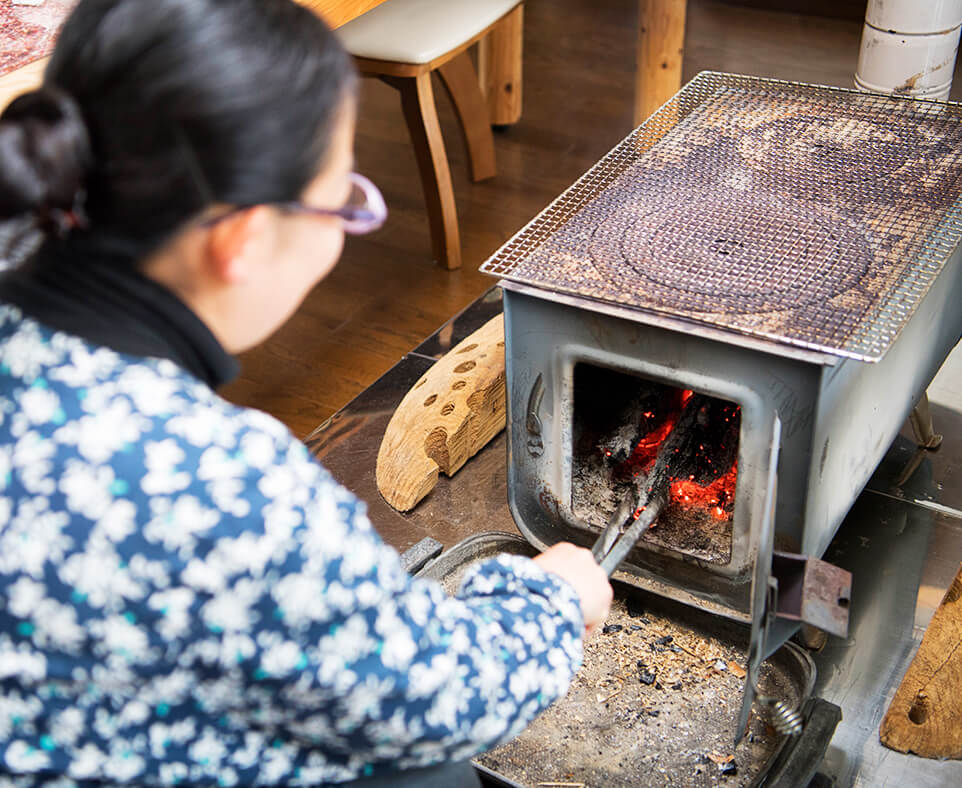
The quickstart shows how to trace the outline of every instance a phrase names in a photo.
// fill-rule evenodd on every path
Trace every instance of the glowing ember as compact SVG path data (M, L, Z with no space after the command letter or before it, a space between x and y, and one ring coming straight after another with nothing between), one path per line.
M577 517L594 526L603 527L615 511L627 511L626 521L646 519L658 501L657 527L645 538L653 544L718 563L725 563L731 556L734 505L741 415L736 403L709 395L649 381L622 372L578 363L575 370L574 418L572 424L572 508Z
M734 454L739 420L739 406L718 400L711 400L698 423L693 426L686 448L674 448L674 453L683 455L672 461L673 474L669 488L669 505L685 511L702 511L716 520L723 521L730 519L733 510L737 477L737 465ZM643 411L640 429L642 436L636 443L627 459L615 465L613 478L628 479L651 473L660 449L675 427L686 404L694 394L691 390L674 389L665 400L662 407ZM643 507L632 513L635 520L641 515ZM612 451L604 449L605 458L612 458Z
M705 509L717 520L729 519L734 502L737 473L737 461L725 474L706 485L701 485L690 479L675 479L670 484L670 499L672 503L686 509L691 509L697 507Z
M677 421L685 404L692 395L693 391L676 389L660 423L654 423L657 417L654 411L648 410L643 413L642 429L646 431L643 438L636 444L629 458L619 470L620 475L636 476L642 472L648 473L656 458L661 445L671 432ZM606 450L605 455L611 457L611 452Z

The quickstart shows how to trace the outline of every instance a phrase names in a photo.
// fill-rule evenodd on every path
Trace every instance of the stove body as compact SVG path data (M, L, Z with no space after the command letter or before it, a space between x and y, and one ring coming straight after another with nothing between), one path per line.
M700 75L487 261L482 269L503 277L508 391L509 501L519 530L539 548L564 539L590 546L600 529L575 503L580 425L579 380L586 370L604 370L599 380L643 381L642 385L694 391L741 407L734 502L723 529L730 529L727 555L711 557L645 536L621 566L639 585L736 619L759 615L758 585L767 583L773 549L820 557L913 407L962 333L962 262L958 246L962 220L962 139L957 105L904 101L837 90L711 73Z
M572 505L573 468L574 380L578 364L597 366L661 384L691 390L739 404L742 413L730 560L724 564L642 540L621 567L648 589L739 619L748 615L755 558L767 539L762 532L775 419L781 422L773 541L775 549L820 557L936 371L959 338L962 325L942 318L962 303L962 265L957 258L883 360L875 364L805 352L781 353L757 343L733 343L726 338L636 322L629 311L600 309L597 303L554 297L505 282L504 289L508 403L508 495L513 516L523 534L540 549L563 539L590 546L599 528L576 514Z

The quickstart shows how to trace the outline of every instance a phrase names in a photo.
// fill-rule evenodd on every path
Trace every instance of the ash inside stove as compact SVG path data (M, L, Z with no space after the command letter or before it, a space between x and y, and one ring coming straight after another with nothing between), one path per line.
M571 511L583 521L602 529L623 498L641 493L642 503L656 492L655 487L664 486L668 504L642 540L722 565L731 559L732 527L736 488L740 409L735 403L582 362L575 366Z

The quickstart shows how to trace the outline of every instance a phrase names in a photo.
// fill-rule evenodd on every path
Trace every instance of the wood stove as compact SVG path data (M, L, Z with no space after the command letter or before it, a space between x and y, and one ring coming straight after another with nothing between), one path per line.
M564 539L591 545L630 479L645 474L645 449L691 391L706 399L728 426L709 430L719 439L704 455L721 469L714 475L697 463L672 493L672 502L621 567L634 583L698 607L743 620L754 617L756 659L785 639L803 619L828 629L847 603L847 589L815 570L804 592L786 587L785 559L774 562L783 582L777 599L772 592L772 550L818 558L962 330L962 267L958 245L962 228L962 109L959 105L901 99L829 88L707 72L697 77L491 257L481 268L503 279L508 396L509 500L519 530L539 548ZM788 623L773 624L774 606L786 611L801 593ZM686 507L684 482L704 507Z

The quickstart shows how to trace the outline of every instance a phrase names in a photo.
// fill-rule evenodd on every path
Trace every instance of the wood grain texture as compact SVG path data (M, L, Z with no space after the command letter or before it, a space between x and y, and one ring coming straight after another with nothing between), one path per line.
M478 78L468 53L464 52L439 67L438 72L458 115L471 167L471 175L473 182L481 181L496 176L496 166L494 142L486 104L478 82Z
M523 81L523 31L524 5L520 4L499 21L479 43L478 56L478 72L481 89L485 96L491 124L508 125L519 121L522 113Z
M639 125L675 93L681 86L687 4L687 0L639 0L639 14L637 55L637 68L635 88L635 125Z
M890 705L880 727L880 741L887 747L902 752L910 752L924 757L962 759L962 564L959 571L927 628L921 644Z
M418 164L431 236L433 258L445 269L452 270L461 267L461 248L456 205L447 154L435 104L431 72L424 72L413 78L384 77L383 79L400 91L402 109Z
M336 28L378 6L386 0L294 0L300 4L310 9L322 17L332 27Z
M432 366L406 394L389 422L377 456L376 477L378 489L389 504L400 511L410 510L434 488L440 471L451 477L478 451L505 426L505 377L503 317L498 315L453 348Z

